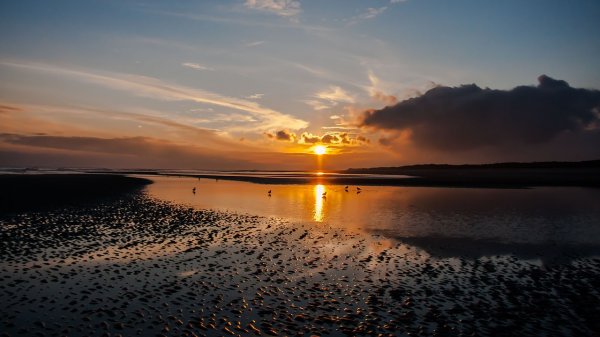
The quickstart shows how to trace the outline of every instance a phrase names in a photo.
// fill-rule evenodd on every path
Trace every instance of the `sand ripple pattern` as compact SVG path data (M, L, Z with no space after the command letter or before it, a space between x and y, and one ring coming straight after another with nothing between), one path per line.
M508 255L475 258L437 258L415 247L378 236L242 214L196 210L154 200L144 195L134 195L93 206L0 217L0 335L5 336L311 336L588 336L600 333L600 259L572 256L569 263L550 266Z

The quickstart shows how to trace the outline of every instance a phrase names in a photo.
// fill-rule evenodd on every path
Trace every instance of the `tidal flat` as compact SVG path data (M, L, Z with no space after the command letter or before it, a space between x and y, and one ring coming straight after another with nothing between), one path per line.
M600 333L600 260L596 255L571 252L562 263L548 264L537 258L524 258L510 254L477 256L433 254L434 248L443 253L445 242L430 241L431 251L408 241L343 228L291 222L285 219L222 211L197 209L159 200L141 190L84 206L5 214L0 217L0 329L2 336L318 336L592 336Z

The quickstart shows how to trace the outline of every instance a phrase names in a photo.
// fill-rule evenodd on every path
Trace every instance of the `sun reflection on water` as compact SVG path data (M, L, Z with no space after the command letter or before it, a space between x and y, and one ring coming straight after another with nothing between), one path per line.
M326 190L324 185L319 184L314 186L315 203L313 220L317 222L322 222L324 217L324 212L323 208L324 200L323 194Z

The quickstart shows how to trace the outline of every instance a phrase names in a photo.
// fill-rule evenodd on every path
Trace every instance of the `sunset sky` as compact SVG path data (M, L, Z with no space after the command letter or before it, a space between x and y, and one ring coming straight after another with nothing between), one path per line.
M314 145L327 145L324 168L335 169L436 162L471 163L505 161L600 159L600 1L508 0L501 1L459 0L356 0L325 1L261 0L186 1L18 1L1 1L0 12L0 166L220 169L313 169L315 164Z

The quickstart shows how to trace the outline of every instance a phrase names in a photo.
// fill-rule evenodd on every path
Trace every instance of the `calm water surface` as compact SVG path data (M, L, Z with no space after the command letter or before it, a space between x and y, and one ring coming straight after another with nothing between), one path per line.
M358 193L356 186L349 186L348 190L338 185L266 185L224 180L152 176L153 184L147 187L148 193L155 197L203 209L214 209L285 218L294 221L313 223L317 226L332 226L378 233L400 238L414 238L433 237L483 239L501 243L600 245L600 190L583 188L566 188L548 187L529 189L490 189L372 186L361 186ZM196 194L191 191L196 186Z

